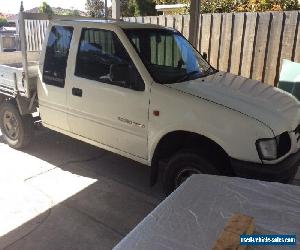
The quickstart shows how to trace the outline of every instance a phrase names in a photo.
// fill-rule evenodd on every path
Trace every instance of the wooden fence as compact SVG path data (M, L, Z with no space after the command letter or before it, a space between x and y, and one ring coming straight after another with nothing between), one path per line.
M208 57L208 61L216 68L223 71L227 71L250 78L265 82L273 85L277 85L282 59L288 59L293 61L300 62L300 11L291 11L289 12L238 13L208 14L201 14L196 36L197 38L196 48L202 53L207 51ZM47 26L49 22L47 16L39 14L27 14L24 16L30 20L25 20L26 39L28 51L37 51L41 49ZM188 38L190 17L187 15L178 15L174 16L162 16L132 17L122 18L126 21L157 24L174 28L180 31L184 36ZM67 19L70 17L57 17Z
M18 49L18 37L15 33L15 31L9 31L3 30L5 31L0 31L0 52L9 51L14 51Z
M198 28L197 41L196 47L201 53L206 52L208 55L208 61L216 68L220 70L229 72L268 83L273 85L277 85L282 59L288 59L300 63L300 11L291 11L288 12L239 13L205 14L200 14L200 23ZM127 17L129 18L122 18L126 21L157 24L178 29L187 39L189 32L189 15L178 15L176 16Z
M18 37L14 35L1 35L0 33L0 52L9 51L13 51L18 49Z

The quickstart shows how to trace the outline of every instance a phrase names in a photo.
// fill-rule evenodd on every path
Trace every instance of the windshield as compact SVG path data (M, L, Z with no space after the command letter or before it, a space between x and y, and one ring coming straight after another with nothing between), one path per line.
M127 36L135 48L146 67L155 81L162 84L167 84L186 81L195 79L206 76L215 72L215 71L202 57L180 33L172 30L162 29L152 29L146 28L144 29L125 29L124 31Z

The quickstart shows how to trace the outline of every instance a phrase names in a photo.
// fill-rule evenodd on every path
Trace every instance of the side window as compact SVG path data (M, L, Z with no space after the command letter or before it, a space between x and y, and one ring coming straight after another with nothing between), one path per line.
M51 30L47 44L45 58L44 63L43 76L43 80L46 84L64 88L65 82L67 62L69 53L70 45L73 33L73 27L57 26L53 26Z
M144 84L135 66L121 42L113 31L94 29L86 29L88 28L82 30L77 57L76 63L75 76L110 84L141 91L144 90Z

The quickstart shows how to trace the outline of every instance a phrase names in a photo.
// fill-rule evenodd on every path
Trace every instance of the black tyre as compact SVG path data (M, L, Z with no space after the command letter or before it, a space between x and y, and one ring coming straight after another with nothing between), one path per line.
M180 152L173 156L168 163L164 176L164 182L163 180L164 190L167 195L168 195L172 192L184 182L189 177L194 174L208 174L217 175L220 173L215 166L206 158L199 153L195 151L186 151L184 152Z
M33 127L32 116L30 115L21 116L18 109L14 104L10 103L3 103L0 107L0 128L2 132L3 136L5 140L9 146L15 149L19 149L23 148L28 145L32 137L33 131Z

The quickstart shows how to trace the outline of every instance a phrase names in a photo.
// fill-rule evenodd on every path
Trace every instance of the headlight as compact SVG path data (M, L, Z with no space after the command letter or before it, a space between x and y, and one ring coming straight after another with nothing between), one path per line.
M262 160L274 160L279 158L283 156L288 153L291 147L291 140L289 135L288 132L286 132L274 138L266 139L261 139L257 140L256 144L257 150L259 155Z
M259 155L262 160L275 160L277 157L277 143L276 138L271 138L273 139L263 139L257 140L256 144L257 150Z

